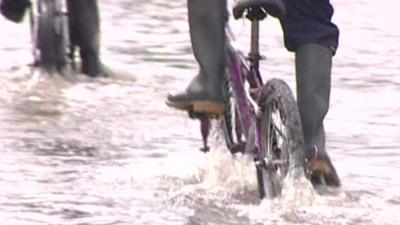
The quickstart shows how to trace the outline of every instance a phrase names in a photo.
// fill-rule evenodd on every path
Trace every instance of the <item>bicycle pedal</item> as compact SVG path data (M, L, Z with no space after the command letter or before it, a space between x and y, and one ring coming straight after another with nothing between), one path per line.
M244 153L245 151L246 143L242 142L234 145L229 149L232 154L235 154L241 152L239 153Z
M207 114L196 112L191 109L191 110L188 111L188 114L191 119L200 119L200 120L208 117L205 115Z
M218 113L210 114L211 113L207 114L208 118L213 119L214 119L218 120L221 116L221 114L216 114Z
M188 113L190 118L193 119L199 119L201 120L206 118L211 119L219 119L221 116L221 114L213 113L208 113L196 112L192 110L189 110Z

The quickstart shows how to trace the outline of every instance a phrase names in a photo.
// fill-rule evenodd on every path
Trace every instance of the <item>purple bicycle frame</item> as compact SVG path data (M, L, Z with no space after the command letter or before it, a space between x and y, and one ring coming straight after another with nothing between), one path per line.
M260 155L261 137L261 124L247 95L248 92L245 87L245 81L247 81L249 85L251 98L256 102L258 101L258 94L263 85L263 83L259 69L259 61L261 57L259 53L259 20L252 20L251 29L251 50L247 58L233 47L230 41L234 37L227 26L227 56L228 72L232 87L234 101L236 105L235 109L239 118L234 122L241 127L236 128L236 132L238 136L244 135L246 138L246 144L245 153L250 155L255 159L259 159ZM203 138L204 150L208 151L207 143L210 127L210 122L208 118L201 118L201 133ZM250 62L249 66L247 62Z
M253 20L251 24L251 49L247 60L241 53L240 55L230 43L228 37L228 68L237 112L239 116L238 120L242 133L243 131L247 141L245 152L251 154L255 159L260 155L259 148L261 139L260 135L261 127L254 108L248 98L247 91L245 87L245 80L249 83L250 93L253 100L257 102L259 90L263 85L262 77L259 71L259 61L261 57L259 53L259 20ZM250 61L249 65L245 62Z

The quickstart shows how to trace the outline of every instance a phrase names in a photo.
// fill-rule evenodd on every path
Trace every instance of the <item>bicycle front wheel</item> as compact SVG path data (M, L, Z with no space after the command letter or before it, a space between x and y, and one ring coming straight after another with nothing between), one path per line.
M283 80L277 79L272 79L263 86L261 93L259 103L261 115L259 117L261 125L260 156L259 163L257 163L257 174L260 198L268 197L272 198L281 194L284 180L291 171L299 170L303 175L305 170L304 143L303 131L297 104L290 88Z

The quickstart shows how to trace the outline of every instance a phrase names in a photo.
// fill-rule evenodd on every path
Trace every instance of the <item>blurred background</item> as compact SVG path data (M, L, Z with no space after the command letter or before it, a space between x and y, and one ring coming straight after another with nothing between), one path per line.
M331 194L319 195L306 182L301 185L290 185L279 199L258 201L254 166L250 159L240 156L232 159L217 134L212 144L213 150L206 155L197 150L202 146L198 121L189 120L186 114L168 108L164 102L167 92L184 88L198 69L191 52L187 21L186 1L146 0L100 0L99 4L102 22L102 57L104 63L117 72L115 77L92 79L77 74L78 79L71 81L58 76L49 76L31 68L32 56L28 20L21 24L15 24L0 18L1 37L0 42L0 166L0 222L9 225L68 225L183 224L192 225L203 224L342 224L393 225L400 224L400 127L400 50L400 31L397 1L343 0L331 0L335 8L334 21L341 29L340 46L334 60L331 108L326 120L327 147L342 180L343 188ZM294 88L294 69L293 54L286 51L283 45L281 28L278 22L271 18L262 23L261 51L267 58L261 66L265 79L272 76L284 79ZM237 43L245 53L248 49L249 22L243 20L235 21L231 19L230 24L237 38Z

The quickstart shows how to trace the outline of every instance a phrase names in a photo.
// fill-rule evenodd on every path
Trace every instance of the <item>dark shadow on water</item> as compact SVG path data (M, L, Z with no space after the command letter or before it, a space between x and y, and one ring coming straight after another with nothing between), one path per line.
M67 140L45 140L42 142L38 142L34 141L30 142L25 142L25 148L34 150L33 151L36 155L45 156L73 156L92 157L96 157L98 150L93 145L85 144L79 141L75 140L65 141Z

